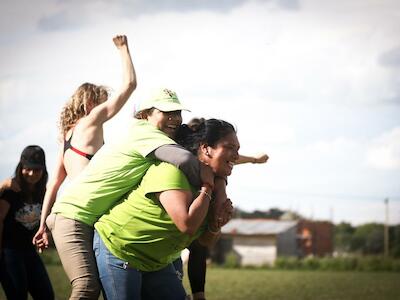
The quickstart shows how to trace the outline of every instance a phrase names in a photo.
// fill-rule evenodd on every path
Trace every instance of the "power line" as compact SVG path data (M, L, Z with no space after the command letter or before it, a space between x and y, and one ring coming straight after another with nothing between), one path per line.
M362 200L379 201L383 198L382 196L368 195L347 194L339 193L335 194L329 193L315 193L296 191L271 190L267 189L263 191L266 193L283 194L291 196L317 197L320 198L329 198L347 200L347 199L358 200ZM400 201L400 196L390 196L391 201Z

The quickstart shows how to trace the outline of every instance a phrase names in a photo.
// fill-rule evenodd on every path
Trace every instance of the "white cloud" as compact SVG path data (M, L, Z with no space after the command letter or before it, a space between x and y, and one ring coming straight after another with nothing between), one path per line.
M310 195L360 195L375 199L400 194L398 182L399 170L399 100L397 52L400 34L398 2L389 0L382 2L359 0L329 2L312 0L291 3L287 1L237 1L222 8L210 1L193 7L173 1L164 5L133 1L39 1L27 11L27 1L8 1L1 6L0 31L0 137L1 177L9 176L18 153L27 142L45 145L50 167L55 158L56 122L61 107L76 87L85 80L118 88L121 74L120 61L111 39L115 33L125 33L128 37L138 77L138 89L124 108L105 128L105 141L115 140L131 116L133 104L141 98L150 87L165 86L175 89L182 101L193 113L185 115L186 120L192 116L216 117L228 120L237 126L243 154L266 152L272 157L266 165L237 166L230 182L230 190L241 206L268 209L273 203L284 208L296 207L296 200L307 203ZM329 207L323 196L311 204L297 205L309 212L313 205L315 214L326 214ZM368 143L383 131L387 133ZM372 219L376 215L366 214Z
M400 127L395 127L391 131L383 133L382 135L374 139L368 149L366 159L369 166L379 169L394 170L400 170Z

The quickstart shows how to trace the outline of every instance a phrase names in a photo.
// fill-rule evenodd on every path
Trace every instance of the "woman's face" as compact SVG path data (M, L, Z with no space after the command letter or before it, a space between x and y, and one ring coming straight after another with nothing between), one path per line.
M160 130L162 131L168 136L173 139L175 136L177 130L181 124L182 122L181 110L168 112L163 112L157 109L153 109L152 113L147 117L147 120L156 127Z
M208 146L205 148L205 152L204 162L208 164L212 169L216 175L221 176L229 176L231 173L235 162L238 158L239 154L238 153L240 146L236 133L232 132L220 140L214 147Z
M36 184L42 177L43 173L43 169L35 169L24 167L22 169L22 175L25 180L28 184Z

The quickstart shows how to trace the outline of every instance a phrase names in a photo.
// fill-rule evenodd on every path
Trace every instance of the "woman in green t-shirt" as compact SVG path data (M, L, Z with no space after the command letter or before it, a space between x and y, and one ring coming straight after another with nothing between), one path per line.
M220 232L220 226L224 225L229 218L225 218L225 222L208 222L207 217L210 207L212 189L207 184L203 184L199 192L192 187L183 173L176 167L164 162L157 162L151 166L143 178L141 184L124 199L99 219L95 226L96 230L94 242L94 249L100 277L107 299L184 299L186 295L181 281L178 277L172 263L179 256L181 251L197 238L204 246L214 243ZM233 125L221 120L211 119L206 121L194 131L186 126L181 127L176 139L198 157L200 161L210 166L221 182L231 174L234 163L238 158L239 143ZM227 214L232 211L232 203L227 199L225 203Z

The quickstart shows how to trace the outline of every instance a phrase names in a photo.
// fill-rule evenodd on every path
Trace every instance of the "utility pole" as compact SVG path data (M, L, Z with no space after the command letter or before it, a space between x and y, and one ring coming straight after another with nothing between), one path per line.
M389 256L389 216L389 199L387 198L384 199L385 207L385 216L384 235L384 256L387 257Z

